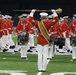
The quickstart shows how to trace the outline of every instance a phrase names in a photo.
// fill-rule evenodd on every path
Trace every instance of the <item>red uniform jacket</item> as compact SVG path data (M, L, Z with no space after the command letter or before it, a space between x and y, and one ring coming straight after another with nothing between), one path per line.
M74 22L72 21L69 26L71 32L75 34L76 34L76 22Z
M57 22L53 27L53 32L55 32L55 34L53 34L53 39L57 37L58 37L58 33L59 27L59 23Z
M19 33L28 31L28 33L31 33L32 31L32 24L28 21L26 21L22 22L24 21L19 21L17 27L16 26L16 31L19 35Z
M0 19L0 39L2 36L2 32L1 27L2 19Z
M55 25L51 26L49 30L49 34L52 34L52 40L54 40L56 34L53 34L56 32L55 27Z
M67 39L69 36L69 26L66 24L68 23L62 22L59 27L58 34L61 36L59 37L64 37L63 33L65 32Z
M7 22L8 26L8 30L9 34L12 34L13 28L13 24L12 20L8 20Z
M27 22L28 20L29 22L32 26L31 34L34 34L34 27L32 23L32 19L34 18L31 17L26 18Z
M48 44L48 42L43 36L43 34L42 36L40 30L38 26L38 21L33 21L33 23L38 29L38 38L37 43L43 45ZM58 17L55 17L53 21L45 20L43 20L44 25L46 28L48 32L49 30L49 28L55 24L58 20Z
M8 35L9 34L7 21L2 21L1 25L2 35L3 36L4 35Z

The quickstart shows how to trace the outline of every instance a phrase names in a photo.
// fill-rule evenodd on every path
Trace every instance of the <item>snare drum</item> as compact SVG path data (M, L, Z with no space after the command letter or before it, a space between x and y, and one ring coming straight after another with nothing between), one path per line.
M21 33L18 37L18 45L26 45L28 42L29 38L28 37L28 33L24 34L26 33Z
M62 49L65 44L65 38L59 38L58 40L59 48L61 48Z
M76 46L76 34L75 34L73 35L72 35L70 39L70 43L72 46Z
M54 45L58 45L58 38L55 38L54 41Z
M54 43L54 44L60 46L58 47L62 49L65 44L65 38L55 38Z
M53 40L52 36L49 36L49 42L52 43L53 41Z

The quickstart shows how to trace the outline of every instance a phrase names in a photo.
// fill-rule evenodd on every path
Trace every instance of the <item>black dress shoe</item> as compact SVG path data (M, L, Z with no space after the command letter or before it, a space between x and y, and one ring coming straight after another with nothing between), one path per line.
M21 57L21 59L27 59L27 57Z
M17 51L13 50L15 51L13 52L19 52Z
M42 72L46 72L46 70L42 70Z
M31 46L30 49L35 48L34 46Z
M69 52L72 53L72 51Z
M72 59L75 60L76 62L76 59Z
M38 70L38 72L46 72L46 70Z
M47 60L51 60L53 58L47 58Z
M3 53L4 52L8 51L8 49L3 49Z
M15 45L11 46L10 45L10 49L14 49L15 47Z
M38 52L37 49L36 52Z
M26 52L32 52L30 49Z
M15 48L15 45L13 45L13 48Z
M67 52L70 52L70 50L67 50Z
M42 70L38 70L38 72L42 72Z

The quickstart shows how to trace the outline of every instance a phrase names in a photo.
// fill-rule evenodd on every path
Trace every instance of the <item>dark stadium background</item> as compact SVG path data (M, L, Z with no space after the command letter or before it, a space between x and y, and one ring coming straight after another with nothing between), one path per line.
M14 25L17 25L17 20L18 22L17 16L23 13L26 13L24 12L18 12L12 11L17 9L20 10L33 9L40 9L41 10L42 9L49 10L53 9L62 8L63 12L60 14L59 15L59 16L63 16L68 15L70 19L71 17L72 19L73 14L76 14L76 0L0 0L0 8L1 14L5 15L6 14L13 16L14 21L15 20L14 24L15 23ZM34 19L38 19L39 17L39 13L36 12L34 17L36 18Z

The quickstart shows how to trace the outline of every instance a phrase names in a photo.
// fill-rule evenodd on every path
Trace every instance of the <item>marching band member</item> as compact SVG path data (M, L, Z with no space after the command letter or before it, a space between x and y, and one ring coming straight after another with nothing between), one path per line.
M12 34L14 30L13 25L12 16L6 15L5 15L7 18L8 32L9 33L8 36L9 44L11 49L14 49L15 48L15 44L13 40L12 39Z
M11 34L12 34L13 28L13 24L11 20L11 17L9 15L5 15L3 18L2 25L1 23L2 33L3 35L1 43L3 47L6 46L5 47L3 51L4 52L8 50L9 50L10 46L11 48L15 48L14 42L13 42ZM4 40L4 44L3 42ZM4 45L4 46L3 46L3 45Z
M2 35L1 31L2 33L1 28L2 19L3 15L0 14L0 37L1 39Z
M7 17L5 16L1 17L3 18L1 25L2 35L1 41L1 45L3 49L3 52L7 51L9 48L8 42L9 44L8 35L9 34L8 30Z
M17 26L16 31L18 34L18 44L21 45L21 57L22 59L26 59L27 58L27 54L28 44L28 38L29 38L28 34L31 34L32 30L32 26L30 22L28 21L26 17L27 17L27 14L23 14L22 16L23 16L22 20L19 21ZM26 35L26 39L25 37ZM23 38L23 39L22 40L22 38ZM23 42L23 40L24 40L24 41Z
M16 44L14 52L18 52L21 48L18 44L18 42L16 42ZM19 17L18 15L19 22L18 20L18 24L21 20L22 22L23 16L21 15Z
M31 24L32 26L32 31L30 35L29 33L29 47L28 52L33 52L31 51L35 48L34 43L34 31L35 27L33 25L31 21L31 17L30 19L28 14L27 19Z
M48 49L49 40L48 42L49 37L48 32L49 28L53 25L58 21L58 16L55 10L52 10L54 19L53 21L49 21L48 18L48 13L44 12L40 13L41 19L41 21L32 20L32 21L36 28L38 28L38 34L37 43L38 57L38 71L41 72L45 72L46 71L47 63ZM30 18L32 14L33 15L36 10L32 10L30 14Z
M69 27L68 22L68 16L64 16L63 18L65 23L68 25L68 28L66 34L65 46L68 50L69 52L69 50L72 51L72 45L71 47L70 42L69 35L70 31Z
M50 41L48 42L52 43L48 45L50 45L50 48L48 50L48 55L47 59L49 60L53 59L51 58L54 57L54 37L55 39L54 35L55 35L54 29L54 25L50 27L49 32L50 37ZM49 20L53 21L53 15L49 15L48 18ZM51 34L51 35L50 36L50 34Z
M74 39L72 40L73 39L69 40L72 41L72 58L73 60L76 59L76 46L75 48L76 44L73 42L76 42L75 37L76 39L76 14L73 15L73 19L70 24L70 26L69 24L71 38L72 38ZM74 47L73 45L74 43ZM73 37L74 37L75 38L73 38Z
M0 14L0 50L1 48L1 44L2 32L1 27L2 19L3 15Z
M72 50L72 47L70 46L69 33L69 27L66 22L67 22L67 18L69 17L65 16L67 17L64 17L62 22L61 23L59 28L59 32L58 32L61 38L65 38L65 47L69 49L70 50ZM65 19L66 19L66 20L65 21Z

